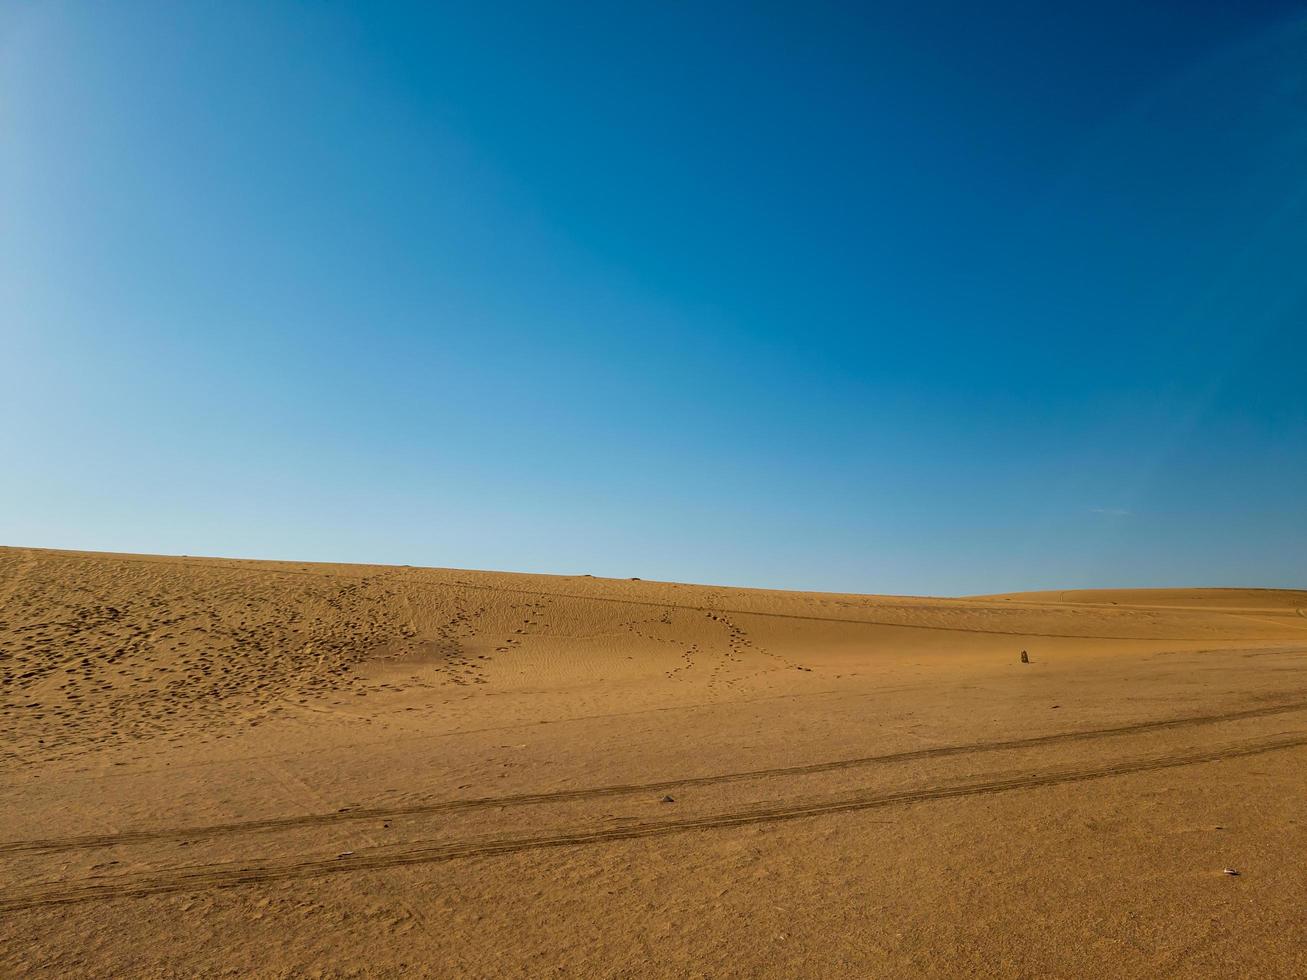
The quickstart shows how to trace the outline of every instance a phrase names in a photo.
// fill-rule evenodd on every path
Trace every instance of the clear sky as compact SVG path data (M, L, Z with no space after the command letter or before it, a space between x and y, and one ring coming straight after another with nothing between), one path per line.
M1275 2L871 3L358 4L250 2L0 3L0 542L28 546L489 568L849 591L947 594L1100 585L1251 585L1307 588L1307 5Z

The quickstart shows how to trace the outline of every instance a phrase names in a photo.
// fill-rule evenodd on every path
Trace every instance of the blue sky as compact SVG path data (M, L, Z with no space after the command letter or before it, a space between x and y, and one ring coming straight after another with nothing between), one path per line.
M948 594L1093 585L1307 585L1307 4L1173 2L1169 4L506 4L4 3L0 16L0 542L30 546L474 567L851 591Z

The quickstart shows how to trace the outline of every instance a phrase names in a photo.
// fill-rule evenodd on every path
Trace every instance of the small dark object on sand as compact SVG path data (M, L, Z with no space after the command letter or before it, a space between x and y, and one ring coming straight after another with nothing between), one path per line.
M1241 872L1235 869L1229 867L1223 868L1223 873L1228 876L1241 876Z
M660 802L665 803L674 803L675 801L673 797L669 795L665 795L661 798Z
M1020 660L1021 663L1030 663L1029 656L1026 650L1021 651Z

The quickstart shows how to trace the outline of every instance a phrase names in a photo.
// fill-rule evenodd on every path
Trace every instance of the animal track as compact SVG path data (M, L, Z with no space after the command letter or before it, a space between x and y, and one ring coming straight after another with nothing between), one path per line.
M727 649L723 659L714 666L709 678L710 687L720 680L726 688L733 687L740 681L767 671L785 668L809 671L786 657L770 652L752 640L745 629L723 611L710 610L705 612L706 618L721 624L727 631L726 643ZM770 666L757 669L746 675L723 679L722 675L733 665L744 665L746 656L754 654L772 661Z

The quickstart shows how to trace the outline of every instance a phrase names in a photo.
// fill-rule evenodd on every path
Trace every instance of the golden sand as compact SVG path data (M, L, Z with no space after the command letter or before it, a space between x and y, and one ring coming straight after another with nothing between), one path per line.
M0 638L4 739L0 747L0 976L133 976L1258 976L1307 976L1307 593L1240 589L1055 592L949 599L798 593L569 576L0 549Z

